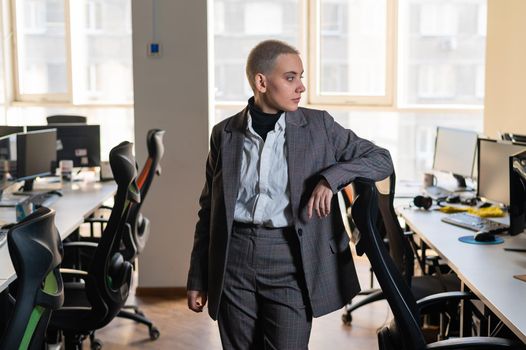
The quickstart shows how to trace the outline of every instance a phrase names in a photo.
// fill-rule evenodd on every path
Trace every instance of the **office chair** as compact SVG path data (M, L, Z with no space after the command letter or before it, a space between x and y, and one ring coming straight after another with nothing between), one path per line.
M140 201L140 194L137 187L135 160L132 154L132 144L128 142L123 142L110 151L110 163L117 186L117 192L114 198L114 206L107 224L98 244L89 242L68 242L64 244L66 258L72 255L76 257L79 250L93 252L85 255L91 257L86 271L69 269L61 270L64 278L68 277L65 284L65 298L64 307L56 311L52 316L49 327L56 331L60 330L64 336L66 349L81 349L83 340L90 335L92 349L100 349L101 342L94 338L94 331L107 325L119 312L127 299L131 285L132 267L131 263L125 260L120 252L124 228L131 207Z
M150 129L147 134L147 141L148 157L137 179L137 184L139 188L141 197L141 202L131 208L125 229L123 249L120 250L123 256L126 261L134 262L137 257L144 249L150 233L150 221L141 214L141 207L146 197L155 176L161 174L161 169L160 162L164 154L164 150L163 137L166 131L159 129ZM146 325L149 329L149 335L152 340L159 338L160 332L136 305L125 305L124 309L133 309L134 313L123 310L119 311L118 317L127 318ZM105 224L107 220L104 218L89 218L85 220L92 225L95 223ZM91 237L87 240L97 242L98 238L95 238L93 234L93 226L91 226ZM102 209L112 209L111 207L103 206Z
M73 115L52 115L47 117L46 116L47 123L48 125L57 124L87 124L87 117L83 116Z
M376 225L383 239L384 235L388 243L386 246L392 259L404 278L406 283L410 286L413 294L417 300L439 293L460 290L460 281L456 275L452 274L441 274L438 268L436 275L430 275L414 276L414 268L415 254L410 243L410 237L411 233L405 233L401 227L393 205L394 199L396 177L394 171L390 177L376 183L378 193L379 213ZM342 319L347 324L352 321L352 312L360 307L379 300L385 299L384 293L379 289L374 291L356 303L349 303L346 307ZM440 314L447 315L450 320L456 318L457 303L449 302L427 310L426 314ZM442 336L447 336L448 327L446 327ZM351 210L351 216L354 209L354 205Z
M384 327L378 331L379 350L416 350L433 349L437 350L484 349L526 349L525 345L507 339L491 337L472 337L443 340L427 344L421 329L420 316L427 308L447 300L469 300L475 297L471 293L457 292L449 292L427 297L417 302L415 297L405 278L383 244L377 225L377 215L382 206L378 204L383 201L374 182L364 179L355 179L355 188L356 198L353 204L352 217L359 230L359 236L355 237L357 254L361 256L365 253L370 261L378 281L393 313L394 319L389 326Z
M0 340L0 350L21 349L42 349L46 330L52 311L62 306L64 300L63 289L63 282L59 271L59 267L62 257L62 242L54 224L55 211L44 207L41 207L20 222L12 226L8 232L8 248L17 276L17 284L14 310L6 328L6 332Z

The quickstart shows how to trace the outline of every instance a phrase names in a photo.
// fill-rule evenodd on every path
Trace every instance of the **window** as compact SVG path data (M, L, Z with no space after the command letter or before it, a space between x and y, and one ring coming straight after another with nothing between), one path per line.
M40 102L47 101L56 101L74 104L131 104L133 100L131 27L131 0L13 0L15 16L14 26L16 30L15 53L16 83L15 100Z
M313 11L314 21L310 23L317 23L313 32L315 40L311 41L315 47L310 56L311 67L310 71L309 100L315 103L351 103L388 104L392 103L392 68L389 64L389 60L392 54L392 49L388 38L392 29L389 25L393 19L392 9L389 7L392 1L382 0L357 0L351 1L317 0ZM346 73L340 77L347 82L339 85L337 90L328 88L336 86L331 81L333 77L324 74L328 66L340 67L341 73Z
M219 102L245 104L252 92L246 80L245 71L246 58L251 48L264 39L276 39L286 41L299 48L302 48L301 11L301 0L276 0L260 1L248 0L244 1L232 0L215 0L214 5L214 32L215 100Z
M64 100L68 98L68 89L65 34L64 7L62 1L50 0L36 2L32 0L16 0L16 43L16 64L18 75L17 83L18 96L31 95L38 96L47 95L47 100Z
M435 133L437 125L481 131L483 115L486 20L487 0L276 0L214 0L214 46L213 59L215 70L215 115L211 117L212 125L238 112L252 94L244 75L245 61L250 49L261 40L275 38L289 42L302 52L307 90L302 99L303 106L325 109L341 124L389 149L393 157L398 179L417 179L420 172L431 167Z
M483 82L484 77L477 77L478 66L484 66L485 56L485 26L486 0L404 0L400 2L398 34L398 81L397 85L398 105L405 107L426 106L461 107L465 108L482 107L484 98L475 89L477 79Z

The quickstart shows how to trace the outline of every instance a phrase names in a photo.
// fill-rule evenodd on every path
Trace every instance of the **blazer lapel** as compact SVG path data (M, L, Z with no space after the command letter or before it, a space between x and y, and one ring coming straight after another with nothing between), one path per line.
M234 218L234 214L235 204L239 187L239 182L240 170L242 159L242 154L247 117L248 106L242 111L234 116L231 120L225 127L223 134L221 149L222 159L223 185L228 234L230 234Z
M298 219L297 217L299 208L302 190L302 180L305 173L304 168L305 163L303 159L306 155L306 142L308 139L304 133L303 127L308 123L301 109L297 109L295 112L286 112L286 135L287 157L291 203L294 219Z

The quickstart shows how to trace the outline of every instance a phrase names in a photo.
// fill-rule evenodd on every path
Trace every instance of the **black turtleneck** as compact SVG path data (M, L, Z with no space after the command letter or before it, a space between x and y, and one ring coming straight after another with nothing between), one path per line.
M248 101L249 108L252 119L252 126L255 132L262 137L263 140L266 140L266 137L269 131L273 130L283 111L279 111L275 114L264 113L255 105L253 96Z

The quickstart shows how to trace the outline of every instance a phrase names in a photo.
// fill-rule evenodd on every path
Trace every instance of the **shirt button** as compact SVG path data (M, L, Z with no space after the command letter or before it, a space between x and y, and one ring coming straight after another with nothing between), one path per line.
M301 227L299 230L298 228L298 232L297 230L299 236L302 236L303 231L302 231Z

